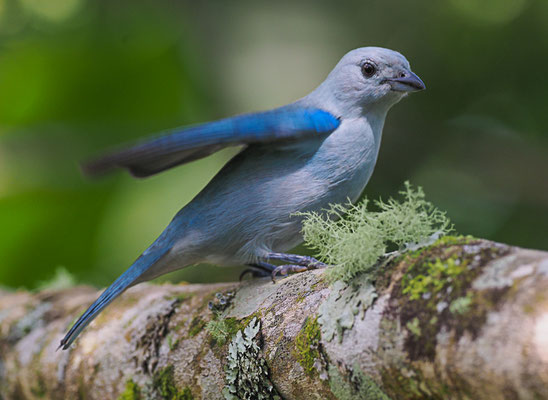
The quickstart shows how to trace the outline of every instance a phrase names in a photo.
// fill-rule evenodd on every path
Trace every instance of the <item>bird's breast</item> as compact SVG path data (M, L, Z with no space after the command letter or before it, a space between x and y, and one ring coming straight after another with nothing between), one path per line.
M324 141L311 161L311 170L315 177L326 184L326 200L332 203L344 201L349 198L353 201L357 199L365 187L372 174L377 159L380 143L380 132L375 132L367 120L361 119L344 121L339 128Z

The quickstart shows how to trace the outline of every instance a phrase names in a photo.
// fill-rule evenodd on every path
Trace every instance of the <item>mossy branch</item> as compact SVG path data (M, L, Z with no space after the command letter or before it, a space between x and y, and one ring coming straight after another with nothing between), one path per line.
M357 274L350 283L327 284L324 269L302 273L273 283L268 279L213 285L137 285L106 309L68 351L56 351L60 338L71 322L98 294L88 287L27 292L0 292L0 392L2 398L103 399L221 399L225 398L342 399L449 399L548 398L548 254L466 237L443 237L430 246L376 263L375 274Z

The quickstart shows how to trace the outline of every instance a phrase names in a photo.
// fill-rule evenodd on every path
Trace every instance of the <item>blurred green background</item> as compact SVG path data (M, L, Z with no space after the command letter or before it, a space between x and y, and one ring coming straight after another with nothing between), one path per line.
M274 107L298 99L320 83L346 50L367 45L378 45L402 51L429 89L404 100L388 114L378 165L365 194L372 197L395 195L405 179L424 187L428 198L450 215L459 232L526 247L548 249L548 4L546 0L343 1L261 2L257 1L203 2L190 1L0 0L0 285L33 288L52 277L60 266L71 272L77 281L101 286L110 283L155 239L179 208L189 201L235 151L229 150L140 182L121 172L94 182L82 177L77 163L109 147L175 126L205 121L243 112ZM237 279L238 270L199 266L188 269L168 278L196 282Z

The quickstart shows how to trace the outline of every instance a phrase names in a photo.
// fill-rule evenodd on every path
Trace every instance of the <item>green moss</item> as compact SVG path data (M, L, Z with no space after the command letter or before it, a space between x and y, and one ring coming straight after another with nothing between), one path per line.
M36 384L32 387L31 386L31 391L33 395L40 398L45 396L46 394L46 389L47 391L46 385L44 379L41 374L38 374L38 376L36 380Z
M404 276L402 284L403 294L408 294L411 300L417 300L424 295L434 296L438 293L450 283L454 281L460 274L466 270L467 261L457 258L453 258L442 261L438 258L433 262L429 262L420 266L420 272L416 273L415 269L419 267L414 266L409 269L408 273Z
M167 343L170 350L173 350L177 348L181 340L181 337L178 337L178 338L174 340L173 337L174 336L170 334L167 338Z
M416 190L406 181L404 190L400 192L403 198L402 202L390 199L386 202L379 200L375 202L376 210L369 210L367 198L359 205L335 205L323 213L305 213L306 218L303 223L303 235L308 246L316 250L320 259L335 267L327 269L326 276L331 283L338 280L350 282L358 275L364 272L372 271L376 263L386 252L388 248L394 247L402 251L416 248L431 242L433 237L442 235L451 230L450 222L444 213L435 208L430 202L426 201L424 193L419 186Z
M200 316L196 316L191 320L189 328L189 336L192 337L196 336L205 327L206 323Z
M472 283L482 272L484 267L490 261L508 253L510 248L467 237L450 237L440 239L428 247L414 252L410 252L398 260L397 272L390 272L402 277L399 281L393 282L394 287L391 293L391 303L401 323L410 333L405 339L406 350L411 360L420 359L435 359L436 337L442 327L455 332L457 339L467 330L474 338L483 326L488 310L496 309L498 300L507 288L500 288L485 290L477 290L472 287Z
M386 392L395 398L410 400L437 399L449 399L454 392L451 392L447 384L441 381L436 377L427 377L418 369L400 368L396 367L391 369L383 369L381 372L383 386ZM458 393L463 395L463 398L475 398L474 395L467 396L459 391Z
M315 367L315 362L321 358L320 349L321 330L317 321L317 317L313 318L307 317L302 328L301 329L295 340L295 355L298 361L308 375L313 376L318 373Z
M121 393L117 399L120 400L140 400L143 398L141 394L141 391L138 385L131 379L129 379L126 383L125 390Z
M172 365L154 372L152 384L154 390L160 395L162 399L169 400L193 400L192 391L187 387L180 390L176 387L174 379L174 369Z

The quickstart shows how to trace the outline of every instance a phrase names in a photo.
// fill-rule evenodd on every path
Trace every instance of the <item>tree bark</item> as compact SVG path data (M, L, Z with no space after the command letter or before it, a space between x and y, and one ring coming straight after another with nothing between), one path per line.
M57 350L61 337L80 313L99 295L96 290L83 286L60 291L27 292L0 291L0 398L107 399L221 399L225 398L336 399L548 399L548 253L524 249L472 238L446 238L427 248L379 263L376 274L361 276L350 284L325 282L323 270L305 271L273 283L267 278L235 283L200 285L165 285L143 284L129 290L100 314L68 351Z

